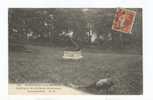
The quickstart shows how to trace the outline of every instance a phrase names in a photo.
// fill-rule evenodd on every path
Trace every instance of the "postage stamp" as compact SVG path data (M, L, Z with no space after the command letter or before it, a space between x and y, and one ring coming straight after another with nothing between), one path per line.
M132 29L134 22L136 14L136 12L132 10L125 9L121 8L118 8L116 12L115 17L113 21L112 29L116 31L122 32L125 33L132 33Z

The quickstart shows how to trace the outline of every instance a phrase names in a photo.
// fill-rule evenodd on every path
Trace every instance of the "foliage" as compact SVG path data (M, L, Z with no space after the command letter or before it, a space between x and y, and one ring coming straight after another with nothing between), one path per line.
M97 39L96 39L95 43L100 43L102 46L105 42L106 44L107 45L121 45L121 42L129 45L129 43L131 44L135 44L137 40L138 44L142 44L142 9L136 8L131 10L136 10L137 14L135 22L133 29L133 33L131 34L126 34L113 31L111 28L115 13L116 9L108 8L92 8L88 9L78 8L73 9L63 8L41 9L43 8L24 8L20 9L16 8L12 8L10 9L9 10L9 19L8 17L9 23L9 35L11 39L14 38L18 40L26 40L26 37L31 31L36 38L33 39L40 39L47 40L51 43L62 43L66 42L64 35L61 38L60 34L63 32L68 33L69 31L73 31L73 39L79 42L91 44L91 36L93 33L97 35ZM109 34L111 34L112 42L114 44L108 43L110 44L107 43ZM87 34L85 33L90 32L91 29L94 32L91 34ZM102 36L103 40L100 38ZM12 30L16 30L15 32ZM123 40L125 41L121 41L121 39Z

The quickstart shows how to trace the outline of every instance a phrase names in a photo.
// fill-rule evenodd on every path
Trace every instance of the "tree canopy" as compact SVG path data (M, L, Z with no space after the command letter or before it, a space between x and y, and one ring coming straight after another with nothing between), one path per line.
M8 17L9 23L9 31L10 37L14 36L19 39L24 39L29 32L31 32L35 35L42 39L48 40L53 43L56 42L61 42L62 38L64 38L59 35L63 32L68 33L69 31L73 31L73 36L74 40L81 42L91 43L91 38L93 34L97 34L96 35L99 40L103 38L104 39L103 41L107 40L107 39L111 32L111 34L117 34L116 32L115 32L111 29L116 9L112 8L89 8L91 9L85 8L49 8L10 8L9 11L9 19ZM123 34L125 38L130 40L128 41L132 41L129 39L137 40L141 42L142 40L142 9L138 8L134 8L131 10L136 10L137 14L135 22L133 29L133 34L129 35L130 34L119 33L118 31L118 35L119 34ZM115 40L119 40L119 36L115 38L117 39ZM14 30L18 30L15 33Z

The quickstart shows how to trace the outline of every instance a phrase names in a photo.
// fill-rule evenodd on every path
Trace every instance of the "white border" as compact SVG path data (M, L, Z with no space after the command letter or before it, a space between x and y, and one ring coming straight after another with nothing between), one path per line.
M143 1L141 0L9 0L9 7L13 7L18 8L22 7L26 8L30 7L35 8L58 8L56 7L61 8L88 8L88 7L93 8L102 8L100 7L104 8L107 7L105 8L121 7L143 7Z

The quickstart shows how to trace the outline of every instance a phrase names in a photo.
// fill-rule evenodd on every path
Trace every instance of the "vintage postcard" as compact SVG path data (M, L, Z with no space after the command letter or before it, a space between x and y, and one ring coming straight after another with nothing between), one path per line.
M8 69L9 77L9 94L14 95L143 95L143 65L142 40L143 36L142 21L142 8L8 8L8 23L9 57L9 71ZM124 34L129 33L131 34Z

